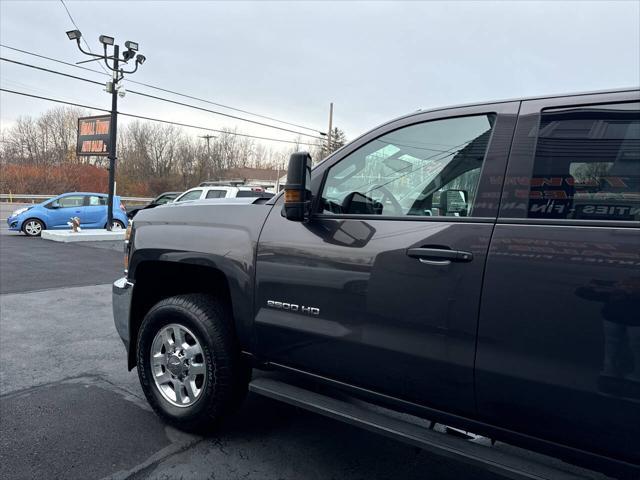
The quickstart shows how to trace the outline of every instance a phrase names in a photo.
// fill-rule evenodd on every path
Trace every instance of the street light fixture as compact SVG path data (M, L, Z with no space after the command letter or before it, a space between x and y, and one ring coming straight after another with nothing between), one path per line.
M132 50L127 50L123 52L123 58L125 62L127 62L132 59L136 56L136 52Z
M78 29L66 32L69 40L76 40L79 50L86 55L93 57L93 61L100 60L104 60L105 65L113 72L112 80L107 83L107 92L111 93L112 99L111 117L110 122L109 157L109 195L107 209L108 215L107 226L107 230L111 230L113 223L113 202L115 186L115 176L117 129L117 104L118 96L124 96L124 89L118 89L118 82L124 78L124 74L130 74L136 72L139 66L145 62L146 58L142 55L137 55L135 66L132 70L125 71L120 65L121 62L126 64L130 60L134 58L138 49L138 43L129 41L125 42L125 46L127 50L123 52L122 58L120 58L120 46L116 44L114 37L103 35L99 35L99 41L104 45L104 54L98 55L84 50L80 44L81 33ZM113 46L113 53L110 57L107 53L107 46Z
M70 40L79 40L81 37L82 36L80 31L78 30L73 30L65 32Z
M104 35L100 35L99 38L100 43L101 43L106 46L109 45L114 45L114 41L115 41L113 37L111 37Z

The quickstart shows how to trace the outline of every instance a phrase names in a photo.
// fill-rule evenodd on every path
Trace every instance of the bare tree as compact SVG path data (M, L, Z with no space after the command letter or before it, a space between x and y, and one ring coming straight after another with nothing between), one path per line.
M89 114L84 109L65 107L58 107L48 111L37 119L30 117L19 117L14 125L2 132L3 138L1 153L3 163L27 164L32 165L60 165L64 163L78 161L75 154L77 129L77 118Z
M118 160L116 172L119 192L125 191L137 194L155 194L164 189L178 190L187 188L202 181L221 177L224 171L239 167L284 169L290 153L308 149L316 162L321 160L326 152L326 142L319 140L315 146L303 144L301 138L296 139L294 144L280 148L269 147L255 139L239 136L236 129L227 129L210 140L209 147L197 134L187 134L183 129L170 125L161 125L152 122L132 121L121 126L118 135ZM9 165L21 165L43 169L64 166L65 175L71 175L74 170L66 167L87 164L102 168L106 167L105 157L77 157L75 153L77 134L77 118L90 114L82 109L66 108L53 108L37 118L21 117L10 127L0 131L0 168ZM54 184L64 189L69 182L49 179L38 190L53 188ZM345 138L337 128L333 133L334 139L332 145L340 145ZM47 179L46 173L37 178Z

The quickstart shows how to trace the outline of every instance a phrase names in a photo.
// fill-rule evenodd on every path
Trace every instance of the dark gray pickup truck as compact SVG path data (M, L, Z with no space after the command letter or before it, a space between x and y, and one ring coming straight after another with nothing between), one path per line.
M126 276L113 284L113 304L116 327L127 348L129 369L136 367L150 406L166 421L186 430L208 430L239 405L248 389L388 434L453 455L454 448L396 423L344 399L355 398L618 475L640 479L640 286L640 90L632 89L467 105L413 113L381 125L337 151L312 169L308 154L292 155L285 192L273 198L186 202L138 212L126 244ZM279 378L252 378L252 369L268 370Z

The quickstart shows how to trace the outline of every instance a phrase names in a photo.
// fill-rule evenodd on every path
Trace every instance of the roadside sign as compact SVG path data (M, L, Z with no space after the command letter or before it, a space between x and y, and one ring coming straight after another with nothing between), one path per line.
M79 156L109 156L110 134L110 115L103 115L101 116L83 117L78 119L78 130L76 154Z

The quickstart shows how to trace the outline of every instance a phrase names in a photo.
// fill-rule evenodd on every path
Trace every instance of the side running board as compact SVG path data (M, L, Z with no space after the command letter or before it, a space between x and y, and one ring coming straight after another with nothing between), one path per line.
M477 466L485 470L512 480L576 480L584 478L561 470L502 452L492 448L442 433L365 408L355 403L350 403L269 378L256 378L249 383L249 391L299 407L407 443L443 457Z

